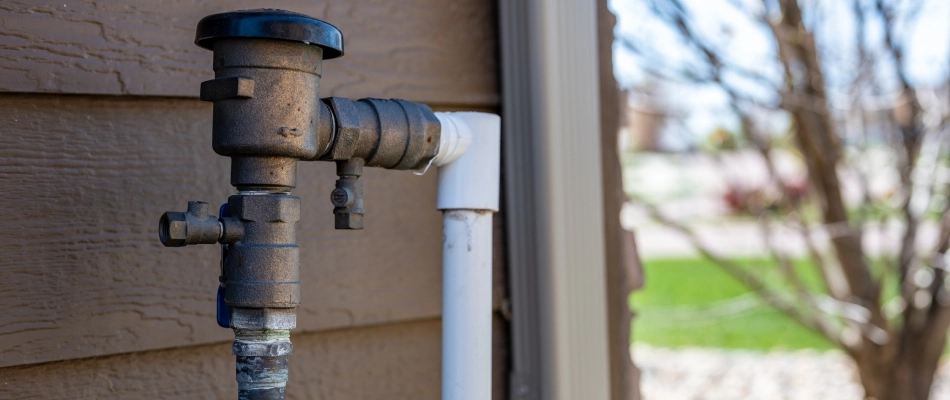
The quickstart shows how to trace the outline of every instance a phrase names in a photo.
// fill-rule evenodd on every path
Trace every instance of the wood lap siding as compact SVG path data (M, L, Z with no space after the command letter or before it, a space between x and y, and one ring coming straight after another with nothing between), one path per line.
M215 325L214 302L217 285L219 250L210 245L168 249L161 246L156 237L157 220L163 211L183 209L188 199L222 203L231 192L228 159L215 155L210 147L211 105L197 100L104 97L9 95L0 97L5 122L0 127L0 189L5 197L0 212L0 250L4 256L0 279L0 366L5 366L190 345L231 339L232 333ZM441 214L435 209L436 173L419 177L409 172L368 169L363 178L366 196L366 230L353 232L334 230L329 195L336 177L333 163L300 163L296 194L303 202L297 237L301 252L302 304L298 314L298 331L314 331L439 316L441 305Z
M156 238L157 219L166 210L183 210L189 199L223 203L234 190L229 184L229 161L211 150L211 104L196 100L200 82L212 78L211 53L192 45L195 24L203 15L237 9L268 7L304 12L335 24L344 33L346 56L325 62L320 96L399 97L429 104L436 110L498 110L494 0L330 1L131 1L125 2L0 0L0 398L229 398L235 393L231 331L215 325L214 306L220 255L215 245L165 249ZM321 399L418 399L439 397L441 285L441 215L435 208L437 177L435 170L421 177L404 171L367 170L365 176L366 230L354 232L334 231L329 194L336 178L332 163L300 163L296 194L303 200L298 232L301 260L302 303L294 336L290 397ZM505 392L507 333L505 320L496 315L496 398ZM495 308L500 310L506 299L501 217L496 217Z
M5 124L0 129L0 187L6 195L0 210L0 250L4 251L0 282L0 367L230 340L231 331L218 328L214 321L214 298L217 285L219 253L213 245L166 249L159 244L155 231L162 210L182 208L190 198L222 203L231 192L228 159L215 155L209 146L211 104L195 100L33 95L0 95ZM364 178L367 212L366 229L356 232L334 231L328 195L336 178L333 163L300 163L296 194L304 201L297 233L301 252L302 304L298 314L298 331L315 331L439 316L441 305L441 214L435 210L436 171L420 177L405 171L367 169ZM505 296L501 230L496 228L495 305L499 305Z
M213 78L210 52L193 45L195 24L203 16L214 13L248 8L281 8L308 14L336 25L344 35L345 57L325 62L321 91L322 96L375 97L395 97L436 104L494 106L498 103L495 48L494 2L489 0L390 0L330 1L289 0L266 1L184 0L172 2L148 0L117 1L71 0L48 2L25 0L0 0L0 91L89 94L197 97L199 82Z
M397 400L438 399L440 393L439 348L431 343L439 343L440 325L437 319L380 326L296 335L290 364L289 399L337 400L342 399L366 399ZM234 362L229 342L161 351L137 353L12 368L0 370L0 399L67 399L78 398L101 399L219 399L236 397L237 385L234 379Z
M440 352L441 326L438 320L431 319L349 329L294 335L288 395L290 399L322 399L326 400L357 399L404 400L438 399L440 395ZM143 352L0 369L0 399L36 399L69 398L120 399L136 398L165 399L208 399L233 398L238 386L234 379L234 360L229 342L156 351ZM494 326L493 399L507 399L506 323L496 315Z

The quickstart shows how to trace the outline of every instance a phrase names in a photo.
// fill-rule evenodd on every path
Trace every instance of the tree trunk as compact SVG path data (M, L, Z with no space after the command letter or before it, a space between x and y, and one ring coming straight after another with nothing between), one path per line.
M865 340L861 349L852 355L856 363L861 382L866 392L866 397L878 400L928 400L932 384L946 343L947 331L944 318L935 318L920 326L907 326L892 342L882 346Z
M933 382L937 368L937 363L929 363L915 362L902 356L902 360L890 364L878 363L869 360L865 362L857 361L860 379L866 393L865 397L869 399L882 400L928 400L931 386Z

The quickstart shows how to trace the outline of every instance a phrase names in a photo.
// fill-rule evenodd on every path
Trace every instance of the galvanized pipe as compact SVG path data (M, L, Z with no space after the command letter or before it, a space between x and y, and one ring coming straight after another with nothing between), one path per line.
M236 357L236 378L238 382L239 400L278 400L285 399L286 393L286 386L288 379L289 357L292 352L292 345L289 339L290 330L247 330L235 329L235 339L232 349L233 353Z

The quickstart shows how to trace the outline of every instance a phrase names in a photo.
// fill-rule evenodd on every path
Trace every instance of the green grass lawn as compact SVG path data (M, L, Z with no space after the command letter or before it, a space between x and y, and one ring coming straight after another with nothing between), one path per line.
M821 337L767 306L739 282L705 259L657 259L644 261L646 286L630 296L630 305L636 314L633 324L633 341L668 347L690 346L765 350L776 349L829 349L833 346ZM795 265L809 284L817 284L817 276L806 262L799 262ZM763 265L764 261L744 260L747 265Z

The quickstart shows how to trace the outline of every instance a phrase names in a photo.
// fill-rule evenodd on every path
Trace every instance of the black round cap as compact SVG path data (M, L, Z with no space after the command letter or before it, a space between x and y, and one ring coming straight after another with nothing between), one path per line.
M230 12L210 15L200 20L197 26L195 44L203 48L212 50L215 41L227 38L265 38L303 42L321 47L324 51L323 59L332 59L343 55L343 40L342 35L338 28L324 21L302 14L283 10L271 9L257 9Z

